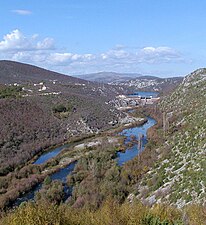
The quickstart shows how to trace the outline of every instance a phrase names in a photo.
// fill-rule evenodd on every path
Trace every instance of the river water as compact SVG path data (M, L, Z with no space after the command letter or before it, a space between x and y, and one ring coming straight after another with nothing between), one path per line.
M129 95L130 97L139 96L145 98L153 96L152 97L154 98L158 96L159 94L159 92L147 92L141 91L139 92L135 92Z
M156 124L156 122L153 118L149 117L146 119L148 119L146 123L140 126L135 127L127 129L125 129L119 134L126 137L125 141L125 145L126 144L132 141L131 136L135 136L135 139L138 139L139 136L142 135L142 145L141 149L139 149L138 144L133 144L133 146L126 149L125 152L118 152L118 165L122 166L124 163L134 158L139 152L143 150L147 142L147 130L151 127Z
M141 149L138 148L138 144L134 143L132 147L128 147L125 151L126 152L118 152L117 161L118 165L121 166L126 162L134 158L139 152L143 150L147 142L147 130L151 127L156 124L156 122L153 118L149 117L146 119L148 119L146 123L140 126L135 127L131 128L126 128L119 134L126 137L125 141L125 145L131 141L131 135L136 137L134 139L138 139L139 135L142 135L142 145ZM67 198L71 195L72 191L72 188L67 186L66 183L66 179L69 174L73 171L76 164L76 162L73 162L66 167L61 169L57 172L53 174L50 176L52 180L59 180L63 182L65 194ZM40 156L34 163L35 164L40 164L44 163L58 154L64 149L70 145L62 145L62 146L54 149ZM34 188L17 199L13 205L13 206L17 206L21 204L22 202L30 200L33 200L35 196L35 193L41 189L42 185L42 183L40 183Z
M51 180L59 180L63 182L64 186L65 198L67 198L71 195L72 191L72 188L67 186L66 183L66 179L69 174L73 171L76 164L76 162L73 162L66 167L61 169L57 172L53 174L50 176ZM41 189L42 185L42 183L41 183L36 186L30 191L22 195L21 197L17 198L13 205L14 206L18 206L22 203L26 201L33 200L35 196L36 192L37 192Z
M56 156L64 149L70 146L68 145L70 144L67 144L63 145L52 150L48 152L42 154L33 164L42 164L49 160L50 159Z

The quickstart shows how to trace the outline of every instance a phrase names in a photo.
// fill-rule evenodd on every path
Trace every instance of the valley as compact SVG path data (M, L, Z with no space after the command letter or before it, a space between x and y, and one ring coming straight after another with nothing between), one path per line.
M165 204L172 207L177 216L171 219L169 213L165 219L171 224L176 221L180 221L184 212L191 218L189 207L200 207L204 204L205 198L205 132L205 69L198 70L188 75L176 89L172 84L170 94L154 92L155 88L143 89L139 87L135 89L128 88L127 85L101 84L59 74L29 65L6 61L1 61L0 65L8 76L1 75L0 110L3 120L1 120L1 134L0 205L2 211L9 211L16 208L20 210L22 206L29 207L33 204L40 204L42 208L47 203L60 207L61 203L71 211L76 208L81 210L85 209L93 211L104 210L104 204L117 204L116 207L129 207L129 203L141 202L143 208L147 206L154 207L158 204ZM195 215L203 218L201 213ZM160 219L159 213L154 215ZM139 203L134 207L140 207ZM147 90L151 92L141 92Z
M124 137L126 138L124 142L125 145L132 141L134 142L136 138L136 143L134 143L128 147L123 151L117 151L117 165L121 166L128 161L133 159L139 153L144 150L144 147L147 142L148 141L146 137L147 129L156 123L152 118L148 118L148 120L142 125L135 127L129 129L125 128L119 134L121 138ZM74 169L77 162L76 160L68 165L62 165L67 167L63 168L51 175L51 180L59 180L63 182L64 186L64 192L68 192L69 187L67 187L66 182L67 177ZM49 160L54 160L55 155L60 154L64 149L64 152L69 151L69 145L67 144L51 150L47 153L40 156L33 164L37 165L45 163ZM103 144L104 139L100 136L97 140L93 139L88 142L85 138L83 147L82 144L76 143L73 148L81 148L82 151L89 147L91 151L85 152L89 154L92 152L92 149ZM43 184L39 184L33 189L22 196L21 196L14 202L13 206L19 206L23 202L30 200L34 200L35 195L41 188ZM105 141L113 144L118 146L118 137L113 137ZM62 154L60 163L65 162L65 158ZM139 135L143 135L142 139L137 142ZM71 193L70 192L66 194L66 199L70 197ZM132 136L133 140L130 140ZM78 159L80 157L77 155ZM141 145L140 143L141 140Z
M205 40L206 2L201 0L145 1L129 0L107 1L63 0L57 1L7 0L1 2L0 13L1 18L0 41L0 225L206 225L206 44Z
M2 61L0 64L7 76L2 74L1 78L2 86L2 93L9 93L6 95L2 95L0 111L4 119L1 121L1 125L4 129L1 130L1 196L1 207L9 206L11 202L20 196L22 193L27 192L33 187L39 187L38 183L43 181L46 177L65 166L89 153L90 146L79 150L75 148L75 145L85 143L86 140L99 136L106 135L111 129L115 129L129 125L130 126L144 122L144 117L135 117L123 110L119 110L117 104L114 100L118 94L127 93L126 89L112 87L108 85L100 86L98 84L62 75L29 65L6 61ZM18 94L13 95L13 90L18 90ZM127 105L132 108L135 106L129 102ZM141 102L137 102L135 107L139 106ZM28 75L28 71L34 75ZM35 196L29 193L28 196ZM50 151L53 147L54 151Z

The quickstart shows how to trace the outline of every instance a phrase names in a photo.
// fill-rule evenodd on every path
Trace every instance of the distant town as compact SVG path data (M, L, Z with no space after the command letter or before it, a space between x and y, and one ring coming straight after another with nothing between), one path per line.
M160 99L160 97L153 97L152 95L150 96L146 96L139 94L141 95L118 95L116 98L116 104L118 109L128 109L136 106L143 105L149 105L156 104Z

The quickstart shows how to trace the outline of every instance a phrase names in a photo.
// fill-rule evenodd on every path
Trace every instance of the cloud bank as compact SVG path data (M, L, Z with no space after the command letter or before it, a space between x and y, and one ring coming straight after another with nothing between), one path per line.
M120 45L118 45L112 49L98 54L92 53L80 54L63 51L55 47L55 43L53 39L49 37L43 38L36 34L29 36L24 35L20 30L17 29L4 36L0 42L0 59L8 59L33 64L69 74L80 74L101 71L136 72L141 65L155 65L184 62L184 59L181 53L171 47L165 46L154 47L150 46L138 49L133 49Z

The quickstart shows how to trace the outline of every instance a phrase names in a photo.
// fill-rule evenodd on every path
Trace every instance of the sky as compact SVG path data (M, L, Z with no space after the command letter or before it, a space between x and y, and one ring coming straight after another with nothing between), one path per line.
M103 71L110 71L124 73L139 73L147 75L153 75L162 77L183 76L201 67L205 67L206 49L206 31L205 27L206 21L206 1L202 0L87 0L0 0L0 59L12 60L31 64L59 72L71 75L75 75L93 73Z

